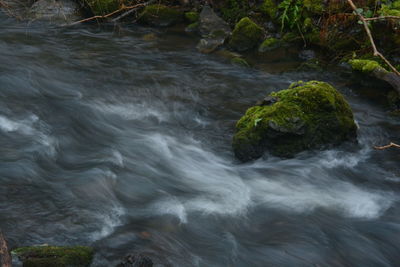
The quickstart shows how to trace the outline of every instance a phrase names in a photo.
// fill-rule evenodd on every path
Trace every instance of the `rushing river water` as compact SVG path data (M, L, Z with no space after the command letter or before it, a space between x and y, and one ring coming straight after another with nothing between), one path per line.
M49 25L19 23L0 14L0 227L9 239L12 247L47 243L57 245L91 245L97 250L93 266L113 266L125 255L132 252L142 252L150 255L157 264L172 266L399 266L400 255L399 150L375 151L371 146L399 140L400 123L398 119L389 117L384 106L360 94L365 88L347 86L346 75L322 72L272 72L286 61L289 66L292 61L285 57L266 60L257 68L244 68L233 66L219 56L199 54L195 48L196 40L180 31L151 29L130 25L120 28L85 25L73 28L62 28ZM235 122L250 105L269 92L287 87L290 83L299 80L319 79L332 83L345 95L354 110L359 129L359 145L344 145L336 149L303 153L292 159L267 157L244 165L236 161L231 150L231 140Z

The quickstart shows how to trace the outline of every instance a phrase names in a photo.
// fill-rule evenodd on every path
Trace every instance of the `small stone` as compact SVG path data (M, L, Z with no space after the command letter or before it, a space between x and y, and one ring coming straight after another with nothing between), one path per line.
M153 265L153 261L149 257L142 254L131 254L127 256L126 256L122 262L115 267L152 267Z

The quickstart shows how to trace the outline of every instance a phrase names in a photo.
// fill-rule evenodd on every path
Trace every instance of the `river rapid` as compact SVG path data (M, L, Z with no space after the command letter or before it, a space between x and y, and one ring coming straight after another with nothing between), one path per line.
M0 227L8 238L12 247L41 244L93 246L96 250L93 266L115 266L127 253L140 252L151 256L157 266L399 266L400 246L400 192L399 150L375 151L372 146L399 140L400 121L388 115L386 107L365 93L372 89L348 84L349 77L339 71L278 71L296 61L294 55L277 54L254 68L238 68L219 56L200 54L195 50L197 39L175 29L161 30L129 25L123 27L88 25L66 28L46 24L18 22L0 13ZM343 93L353 109L359 128L357 145L345 145L330 150L304 152L291 159L283 159L269 156L243 165L234 158L231 147L234 125L246 109L267 93L286 88L290 83L302 79L328 81Z

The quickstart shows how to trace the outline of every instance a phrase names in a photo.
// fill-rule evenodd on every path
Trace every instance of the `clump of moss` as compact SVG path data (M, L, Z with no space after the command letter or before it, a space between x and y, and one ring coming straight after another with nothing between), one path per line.
M324 2L320 0L303 0L304 7L312 13L315 14L322 14L325 10L324 6Z
M200 26L199 22L195 22L190 24L185 28L186 33L187 32L197 32L199 29L199 24Z
M352 59L354 60L349 60L349 64L350 64L353 70L362 71L360 72L368 73L372 72L374 70L379 67L380 68L381 68L380 64L377 62L373 60L359 59Z
M247 17L243 18L236 24L229 42L230 47L238 51L244 51L252 48L258 45L258 44L262 39L264 35L263 29Z
M99 16L108 14L120 8L120 2L117 0L86 0L86 4L94 15Z
M270 51L279 47L280 45L280 41L277 39L272 37L264 40L259 47L259 52L263 52Z
M18 256L23 263L23 267L45 267L47 266L68 267L72 266L77 267L84 267L89 266L92 260L93 256L93 248L81 246L69 247L41 246L37 246L35 247L24 247L18 248L12 251L12 254Z
M240 57L235 57L231 59L231 64L244 67L250 67L249 63L244 59Z
M199 19L199 13L194 11L192 11L184 13L184 16L186 20L190 23L194 23L198 21Z
M278 8L274 0L264 0L261 6L260 7L260 11L265 15L271 19L275 19L277 15L278 11Z
M154 26L158 26L163 27L172 25L183 21L183 12L180 11L174 8L168 7L164 5L158 4L146 6L140 15L139 21L146 24Z
M233 148L236 156L242 161L246 161L260 157L267 149L272 155L290 157L297 153L310 148L318 148L325 145L335 145L347 140L355 140L357 128L353 118L352 110L341 94L329 84L317 81L293 83L288 89L273 93L266 97L263 104L249 108L246 113L236 124L236 133L233 139Z
M378 12L380 15L385 16L400 16L400 0L396 0L398 1L395 1L390 4L382 4L381 8Z

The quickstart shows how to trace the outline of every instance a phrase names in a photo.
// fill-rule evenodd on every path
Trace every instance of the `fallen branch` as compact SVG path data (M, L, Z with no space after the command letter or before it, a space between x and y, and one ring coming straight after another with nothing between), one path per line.
M365 18L364 17L365 21L383 20L394 19L400 19L400 17L396 16L379 16L381 17Z
M400 148L400 145L392 142L390 144L383 146L374 146L375 149L379 150L383 150L393 147Z
M136 11L139 7L131 9L117 17L112 20L112 22L116 22L125 17L131 14ZM147 2L142 4L142 7L144 7L157 1L159 0L151 0Z
M78 21L77 21L67 25L70 26L76 25L81 23L99 19L105 19L113 16L114 15L126 10L135 10L148 4L149 2L145 3L139 4L132 6L122 6L121 8L110 13L105 15L99 15L91 17ZM114 18L113 22L115 20Z
M355 5L352 0L347 0L347 1L355 13L359 18L361 20L364 27L365 31L367 34L372 47L374 56L380 57L390 68L394 73L400 76L400 73L387 59L378 51L372 35L367 22L366 18L357 11L357 7Z
M0 232L0 261L1 267L11 267L12 265L12 260L10 252L9 253L7 242L4 237L1 231Z

